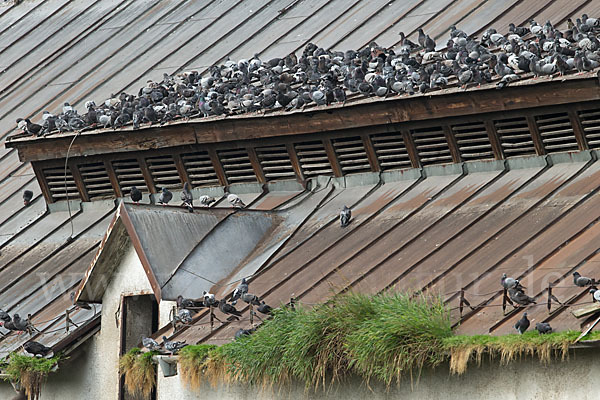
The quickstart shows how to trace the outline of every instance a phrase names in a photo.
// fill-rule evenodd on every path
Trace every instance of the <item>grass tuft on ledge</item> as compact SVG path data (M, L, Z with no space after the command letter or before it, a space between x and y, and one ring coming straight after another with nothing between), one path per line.
M58 363L61 359L61 355L57 355L51 358L43 358L33 357L17 353L11 353L2 369L9 377L8 379L13 382L18 382L25 391L27 398L33 400L39 399L41 393L41 389L48 375L55 370Z
M138 348L133 348L120 358L119 363L119 373L124 376L124 385L128 393L134 396L138 396L144 398L149 398L153 387L156 383L155 370L155 366L152 357L159 353L155 351L143 352Z

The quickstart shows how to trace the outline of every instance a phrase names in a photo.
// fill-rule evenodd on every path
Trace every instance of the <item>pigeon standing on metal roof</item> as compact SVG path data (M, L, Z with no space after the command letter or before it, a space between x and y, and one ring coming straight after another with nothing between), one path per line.
M240 283L234 290L231 298L231 302L234 306L236 304L238 299L240 299L243 294L248 293L249 287L249 286L245 278L242 278L242 279Z
M24 190L23 195L23 200L24 206L29 206L33 197L33 192L30 190Z
M217 301L214 294L205 291L203 292L204 302L207 307L211 306L214 307L219 305L219 301Z
M179 308L201 308L205 306L205 302L203 300L197 299L196 300L192 299L184 298L183 296L179 295L176 301L178 309Z
M168 204L171 200L173 196L173 194L165 187L163 187L159 196L159 203L163 205L163 206Z
M229 314L235 317L241 317L242 315L233 305L229 304L223 299L222 298L219 302L219 306L218 306L220 311L226 314Z
M235 194L230 193L228 194L227 195L227 199L232 206L238 208L242 208L246 207L246 204Z
M234 339L237 340L245 336L247 336L251 335L254 331L254 329L246 329L240 328L234 335Z
M346 206L345 205L340 213L340 221L341 227L346 227L349 223L351 219L351 209Z
M42 133L42 126L38 124L32 123L28 117L27 119L25 119L26 126L26 130L29 134L33 135L38 136Z
M247 293L245 293L241 295L240 299L248 304L251 304L256 306L260 306L261 304L259 297L253 294Z
M168 341L167 337L163 335L163 344L165 349L170 353L174 355L175 354L181 349L188 345L183 341Z
M184 182L183 190L180 197L182 201L184 206L188 209L188 211L192 213L193 211L193 195L191 191L190 185L188 182Z
M2 326L8 322L10 322L12 319L9 314L5 311L0 309L0 326Z
M198 199L198 200L202 206L207 207L211 206L210 205L216 201L216 199L207 195L201 195Z
M539 322L537 323L536 324L535 328L539 333L540 334L548 334L553 332L552 328L549 323Z
M508 289L508 294L511 300L514 302L519 305L525 306L531 304L536 304L535 300L531 297L527 296L520 288L512 288Z
M35 356L42 356L40 357L52 356L53 354L52 348L46 346L38 342L34 341L29 341L23 345L24 349L27 353L33 354Z
M146 348L151 351L156 351L160 350L161 347L156 340L153 339L148 337L142 336L142 345Z
M140 190L135 186L132 186L130 190L130 195L131 199L135 204L139 204L142 198L142 194Z
M263 314L271 314L272 310L272 307L265 303L265 301L261 301L261 303L256 310Z
M593 279L586 277L581 276L579 272L575 271L577 272L573 272L573 280L575 285L581 287L589 286L595 284L595 283L594 279Z
M181 308L177 313L177 319L183 323L188 325L192 323L193 322L193 318L192 311L189 310L185 308Z
M505 289L518 288L523 288L523 286L521 286L519 281L511 277L507 277L506 273L503 273L501 280L501 284Z
M525 312L520 320L518 320L514 327L521 334L522 334L529 328L530 324L530 322L527 317L527 313Z
M591 288L589 291L589 292L592 296L592 301L595 302L600 302L600 290L599 290L595 288ZM0 319L2 319L1 315L0 314Z

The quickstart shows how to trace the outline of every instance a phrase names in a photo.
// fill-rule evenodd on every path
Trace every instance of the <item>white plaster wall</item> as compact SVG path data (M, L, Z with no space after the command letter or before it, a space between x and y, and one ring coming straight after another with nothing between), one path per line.
M450 400L522 400L526 399L555 400L594 400L598 398L598 382L600 382L600 350L578 350L567 362L556 361L548 365L543 365L536 359L526 359L503 366L496 360L478 367L471 365L466 374L460 377L449 375L448 365L443 365L434 370L426 370L412 390L410 381L403 382L400 387L393 385L389 391L379 385L372 385L371 389L367 388L356 378L349 378L344 384L335 386L326 392L305 392L301 385L276 391L263 391L259 388L236 385L220 387L215 389L207 385L199 391L192 391L182 384L179 375L165 379L159 373L158 386L158 400L190 400L194 399L227 400L252 399L261 400L308 399L331 400L398 399L421 400L439 399Z

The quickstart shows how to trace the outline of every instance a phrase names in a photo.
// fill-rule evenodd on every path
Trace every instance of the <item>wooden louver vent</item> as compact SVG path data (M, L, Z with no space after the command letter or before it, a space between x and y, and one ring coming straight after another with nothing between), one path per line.
M296 152L299 160L300 166L305 176L308 177L319 175L332 175L332 170L323 142L319 140L315 141L303 142L295 145Z
M600 108L596 109L581 111L579 113L579 118L581 122L583 129L589 148L595 149L596 148L600 148Z
M536 153L532 137L525 117L516 117L518 118L513 118L494 121L495 126L505 157L529 155L535 155Z
M78 166L85 188L90 199L91 200L99 198L114 196L114 191L109 177L103 162L95 162L93 163L87 163Z
M67 167L66 174L66 192L65 189L65 169L61 167L57 167L55 168L48 168L43 170L43 174L46 180L51 197L53 201L66 200L68 195L69 200L78 199L80 198L79 192L75 183L71 170Z
M569 117L567 113L557 113L541 116L536 116L535 118L544 148L547 153L574 151L578 151L578 146Z
M411 134L422 166L438 164L449 163L453 162L449 146L442 127L438 126L439 127L431 127L412 130Z
M243 149L233 149L231 150L222 150L218 151L218 155L224 170L227 179L229 183L248 182L256 182L257 178L251 164L247 150Z
M199 151L194 153L184 154L182 156L182 160L193 187L212 186L219 186L219 181L215 169L210 157L206 151Z
M150 172L152 179L157 190L161 190L162 187L171 188L179 188L183 185L173 159L169 154L164 156L159 156L146 159L146 163Z
M137 160L135 159L128 159L124 160L113 161L112 165L114 170L121 190L124 196L128 195L131 187L136 186L141 191L148 191L141 169Z
M344 174L370 171L371 169L363 142L361 137L349 137L347 138L343 138L333 139L332 142L334 148L341 168Z
M457 143L460 155L462 160L466 161L484 159L489 159L494 157L491 145L484 122L475 122L473 123L458 124L450 127Z
M383 171L393 169L409 168L412 166L408 152L405 145L403 137L401 132L392 132L380 134L372 135L371 138L380 167Z
M295 173L291 161L285 145L278 145L274 146L255 148L263 172L267 181L287 179L295 179Z

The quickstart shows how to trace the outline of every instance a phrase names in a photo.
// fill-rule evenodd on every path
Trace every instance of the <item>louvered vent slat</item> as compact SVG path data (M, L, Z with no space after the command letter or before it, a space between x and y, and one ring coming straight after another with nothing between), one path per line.
M428 128L424 128L411 130L411 134L422 166L438 164L449 163L453 161L449 146L442 127L430 127Z
M300 166L305 176L307 177L319 175L332 175L332 170L324 145L322 141L312 141L295 144L295 149L299 160Z
M295 179L295 173L291 161L285 145L275 146L256 148L256 152L265 177L268 181L272 180Z
M98 162L94 163L89 163L78 166L82 179L90 200L106 197L114 196L114 190L104 164L103 162Z
M71 170L67 167L66 174L66 192L65 189L65 172L64 168L57 167L59 168L48 168L43 170L43 174L46 180L52 199L56 201L61 200L66 200L68 194L69 200L80 199L79 192L75 183Z
M145 160L153 180L155 186L159 191L163 187L169 188L169 189L182 187L182 183L174 161L172 155L167 155L163 156L160 156L148 158Z
M535 155L536 153L532 137L525 117L514 118L494 121L494 123L499 139L505 155L508 157L512 156Z
M584 132L589 148L600 148L600 109L593 109L591 110L585 110L578 113Z
M141 191L148 191L141 169L137 160L132 159L113 161L112 165L114 170L120 187L124 195L128 195L129 192L132 186L136 186Z
M181 155L183 163L191 182L192 187L213 186L219 186L219 181L214 166L207 151L200 151L198 152L185 154Z
M476 122L472 123L467 123L450 126L457 143L461 157L464 161L483 159L488 159L493 158L493 153L492 148L484 122Z
M389 133L371 135L371 140L381 169L385 171L390 169L409 168L412 166L408 152L406 148L402 134L399 132L393 132Z
M371 169L363 142L360 137L352 137L348 138L343 138L333 139L332 142L334 148L341 168L343 173L354 173L371 171Z
M256 182L257 178L252 167L247 151L244 149L234 149L232 150L222 150L218 151L218 156L225 172L227 178L230 183L245 182Z
M567 113L558 113L540 116L536 116L535 119L545 150L549 153L573 151L578 150L578 146L569 117Z

